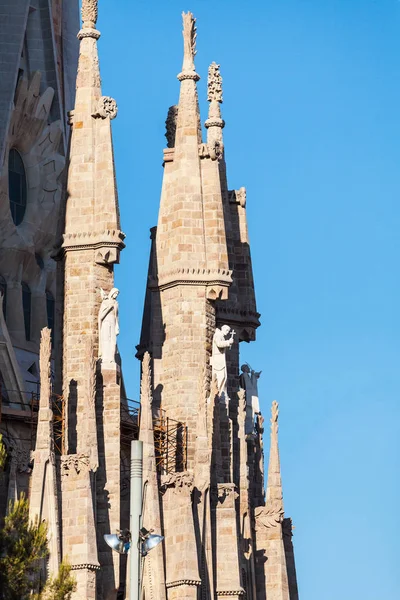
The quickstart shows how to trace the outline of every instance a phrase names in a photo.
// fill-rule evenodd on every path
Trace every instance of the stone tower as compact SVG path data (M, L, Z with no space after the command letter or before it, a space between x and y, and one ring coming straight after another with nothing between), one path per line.
M114 265L119 262L119 254L124 245L124 234L120 231L118 201L115 183L111 122L118 112L114 99L102 95L97 46L100 33L96 28L98 12L97 0L82 0L82 27L78 34L80 45L74 109L69 114L71 134L66 191L65 215L62 239L57 255L63 322L62 341L56 367L55 389L63 396L65 431L63 449L55 467L57 483L51 505L57 506L58 526L51 525L50 539L60 540L61 558L70 561L77 583L75 598L98 600L115 599L120 583L120 557L104 543L103 534L120 528L120 388L121 380L120 363L115 340L118 324L116 297L119 293L114 286ZM38 432L32 480L45 488L46 481L40 470L45 456L52 456L50 446L43 443L41 431L46 431L42 418L52 419L51 410L42 382ZM45 361L46 351L41 351L41 362ZM46 374L46 364L41 364L41 372ZM31 511L38 512L33 504Z
M142 410L153 415L155 448L147 442L144 447L145 473L151 464L156 464L159 495L149 494L146 501L152 508L144 508L161 526L165 541L164 554L156 556L158 566L163 563L162 573L149 567L151 553L144 561L143 597L187 600L212 599L223 596L232 600L297 600L297 594L290 521L284 520L277 443L277 404L273 405L271 451L267 497L263 485L263 420L258 408L257 373L245 366L239 378L240 343L254 341L259 319L256 306L246 218L246 189L228 190L223 135L224 122L221 116L222 84L219 65L212 63L208 75L209 114L206 121L207 141L203 143L196 82L200 79L194 64L196 36L195 19L191 13L183 14L184 55L182 71L178 74L180 92L178 104L170 108L166 124L168 147L164 151L164 173L157 229L152 229L152 245L141 338L137 356L143 359ZM154 477L147 473L148 480L154 486Z

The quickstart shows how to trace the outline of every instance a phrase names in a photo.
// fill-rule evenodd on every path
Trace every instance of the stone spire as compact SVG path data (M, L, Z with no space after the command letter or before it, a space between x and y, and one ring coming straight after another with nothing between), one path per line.
M80 48L77 79L75 109L69 114L72 127L70 162L68 177L66 223L63 244L64 251L87 247L96 248L96 263L101 264L111 264L119 262L119 252L123 247L124 234L120 231L118 201L115 183L114 162L110 121L117 116L117 106L115 100L106 96L102 96L97 43L100 33L96 28L98 9L98 0L82 0L82 28L79 32Z
M221 117L221 112L220 105L223 101L222 82L222 78L220 72L220 65L214 62L209 66L208 75L208 93L209 109L208 118L205 123L205 127L207 128L207 142L209 146L215 146L217 142L222 149L223 141L222 130L225 125L224 121Z
M178 107L171 107L167 121L167 131L168 147L164 152L164 160L165 168L157 234L158 284L162 286L174 284L179 281L193 286L197 282L212 283L212 299L227 297L227 289L231 282L226 245L226 238L219 178L217 154L214 146L210 149L207 144L201 143L200 116L196 83L199 79L194 66L196 31L195 20L191 12L183 13L183 28L184 54L182 70L177 76L181 83ZM214 165L205 165L210 161Z
M290 600L287 562L284 542L282 525L284 518L283 498L278 445L278 403L274 400L272 404L271 427L271 436L266 503L264 507L255 508L257 550L259 558L261 557L261 548L265 552L266 561L263 569L261 563L258 564L258 577L257 588L260 592L260 599L264 599L264 593L269 600Z
M201 142L200 116L199 111L197 89L196 83L200 78L195 69L194 59L196 54L196 20L191 12L186 13L182 13L183 23L183 30L184 52L182 71L176 76L181 83L180 95L178 107L177 123L175 147L189 144L190 139L197 144Z

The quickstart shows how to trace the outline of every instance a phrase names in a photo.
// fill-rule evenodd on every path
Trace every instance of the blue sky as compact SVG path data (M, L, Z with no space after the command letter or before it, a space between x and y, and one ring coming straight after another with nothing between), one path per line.
M128 240L116 275L120 296L122 331L119 340L128 395L138 398L138 364L134 355L139 338L149 250L149 228L157 223L162 171L166 110L177 101L182 52L180 12L191 9L197 18L199 91L203 123L207 115L206 84L208 63L218 61L224 80L224 132L230 189L246 186L248 216L258 307L263 316L256 343L242 347L242 358L263 372L260 382L261 404L265 415L273 398L280 402L280 440L286 514L292 517L296 528L294 539L301 599L310 600L395 600L399 599L399 554L396 537L399 529L400 482L400 386L399 181L400 149L400 3L396 0L279 0L240 2L233 0L192 0L189 4L144 0L100 1L99 25L103 35L99 43L104 93L118 99L119 113L113 127L122 224Z

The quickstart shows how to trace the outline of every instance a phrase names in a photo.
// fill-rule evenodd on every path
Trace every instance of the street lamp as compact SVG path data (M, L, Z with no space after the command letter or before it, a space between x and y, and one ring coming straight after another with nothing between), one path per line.
M142 514L143 490L142 474L143 462L143 442L135 440L131 442L130 498L130 531L126 529L119 531L115 534L105 534L104 539L109 546L115 551L121 554L129 554L130 580L130 587L129 600L139 600L141 587L140 574L140 558L145 556L165 538L162 535L154 534L141 526Z

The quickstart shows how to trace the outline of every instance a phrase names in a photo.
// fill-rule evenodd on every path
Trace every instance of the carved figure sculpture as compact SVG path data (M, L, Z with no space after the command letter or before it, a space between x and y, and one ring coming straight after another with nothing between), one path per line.
M234 342L235 331L231 329L228 325L223 325L220 330L217 328L214 334L212 348L212 355L210 361L212 368L212 379L216 377L218 386L218 394L227 396L227 378L226 355L225 357L226 350L231 348Z
M259 400L258 395L258 380L262 372L255 372L247 363L241 366L240 385L246 392L246 408L245 431L246 435L254 433L255 423L255 416L260 414Z
M99 335L99 356L102 360L102 363L115 363L116 345L116 337L119 333L118 307L118 303L116 299L119 293L118 288L112 288L108 294L100 288L102 298L102 302L100 307L98 319Z

